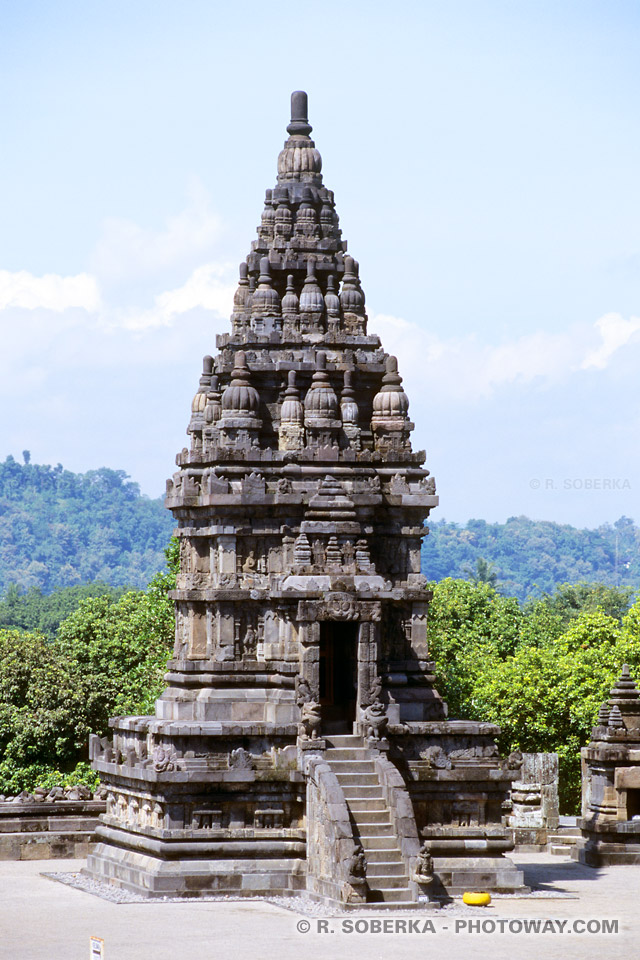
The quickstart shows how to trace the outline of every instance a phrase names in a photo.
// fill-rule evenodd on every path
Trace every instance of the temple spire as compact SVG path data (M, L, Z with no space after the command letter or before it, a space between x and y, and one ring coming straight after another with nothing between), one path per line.
M308 121L308 100L306 91L294 91L291 96L291 121L287 127L287 132L291 135L300 135L307 136L312 132L312 127Z
M320 187L322 181L321 175L322 163L321 156L314 143L309 137L312 128L308 121L308 103L306 91L294 91L291 96L291 120L286 129L290 136L278 158L278 183L302 181L313 183Z

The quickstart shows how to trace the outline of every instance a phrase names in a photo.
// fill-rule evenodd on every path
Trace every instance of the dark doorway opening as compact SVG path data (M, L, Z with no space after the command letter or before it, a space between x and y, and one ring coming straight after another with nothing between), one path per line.
M320 701L322 708L322 732L328 734L352 733L356 714L357 684L357 639L358 627L356 623L330 622L321 622L320 645Z
M631 820L635 817L640 817L640 789L627 789L627 819Z

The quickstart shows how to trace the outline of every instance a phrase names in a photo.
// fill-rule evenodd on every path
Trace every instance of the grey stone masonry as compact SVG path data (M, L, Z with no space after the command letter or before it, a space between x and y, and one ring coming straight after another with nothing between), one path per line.
M98 798L92 799L88 792L88 799L81 799L76 795L79 791L73 790L74 799L67 799L62 788L54 788L50 791L40 790L33 795L16 797L12 801L0 800L0 860L31 860L86 857L95 841L95 831L100 814L105 811L105 803Z
M571 856L593 867L615 864L640 864L640 695L630 673L628 665L624 665L619 679L611 691L609 700L602 704L590 743L582 751L582 818L577 821L583 835L572 851Z
M244 894L292 892L306 885L313 894L350 903L372 895L376 847L349 833L344 814L352 800L374 798L381 789L402 872L387 888L412 897L432 881L427 843L434 843L433 825L455 825L451 854L464 858L466 838L488 833L509 848L500 810L516 770L501 763L493 739L497 728L449 723L446 705L436 690L427 642L428 593L419 560L425 520L439 501L422 452L412 450L409 405L395 357L387 354L368 322L358 262L346 252L332 191L323 184L321 156L310 137L306 93L292 95L292 114L274 188L267 191L256 239L240 268L229 332L217 337L217 353L204 359L187 430L189 441L176 459L178 469L167 482L166 503L175 518L180 545L180 570L174 595L176 614L175 647L155 716L113 719L113 742L93 741L93 762L107 788L107 810L97 830L103 843L89 859L89 873L155 896L213 890ZM361 736L367 769L363 783L344 769L344 782L324 756L331 736Z
M554 753L522 753L523 761L518 780L513 782L511 797L512 809L507 821L513 832L516 847L520 850L536 851L546 849L549 839L557 829L559 824L558 779L558 755Z

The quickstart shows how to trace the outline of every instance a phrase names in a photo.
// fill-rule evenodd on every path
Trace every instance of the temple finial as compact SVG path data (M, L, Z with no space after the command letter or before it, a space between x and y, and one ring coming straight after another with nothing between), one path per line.
M308 121L308 100L306 91L294 91L291 96L291 121L287 127L287 132L291 135L310 135L312 128Z

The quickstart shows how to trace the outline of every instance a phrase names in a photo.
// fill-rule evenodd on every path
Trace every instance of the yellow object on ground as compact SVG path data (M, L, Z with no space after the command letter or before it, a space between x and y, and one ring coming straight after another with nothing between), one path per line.
M490 904L491 900L490 894L486 892L465 892L463 895L463 902L468 905L479 906L486 906Z

